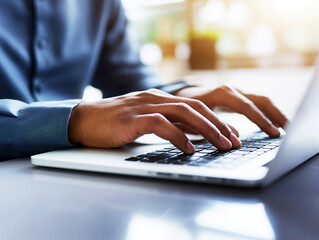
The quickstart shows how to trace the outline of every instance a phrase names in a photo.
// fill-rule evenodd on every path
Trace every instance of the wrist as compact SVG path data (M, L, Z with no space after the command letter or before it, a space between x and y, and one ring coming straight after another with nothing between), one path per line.
M186 87L188 88L183 88L175 92L174 95L180 97L191 97L192 94L191 94L194 90L195 89L199 87Z
M86 106L85 107L86 104L82 102L75 107L73 109L70 116L68 126L68 134L69 142L72 144L81 144L81 138L82 128L81 126L83 121L84 113Z

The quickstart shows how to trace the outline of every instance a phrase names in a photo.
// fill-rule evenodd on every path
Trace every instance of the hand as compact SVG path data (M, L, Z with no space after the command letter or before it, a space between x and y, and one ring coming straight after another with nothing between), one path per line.
M178 97L165 93L159 90L147 90L149 91L136 92L117 97L109 98L93 103L83 102L73 109L69 122L68 130L70 143L81 144L90 147L109 148L122 146L133 141L141 135L149 133L154 133L158 136L167 140L186 153L194 153L194 147L185 134L178 126L183 126L202 135L210 142L219 149L224 150L240 147L241 143L235 134L238 133L235 129L232 129L218 118L214 112L210 110L207 106L198 100Z
M197 87L186 88L179 91L175 94L178 96L186 97L199 100L206 104L209 108L213 110L217 106L226 107L238 113L244 114L248 119L257 124L260 128L262 130L272 137L279 137L280 133L277 127L285 128L288 122L287 118L282 114L278 108L274 106L270 99L266 97L250 94L246 94L239 90L231 87L223 86L215 89L210 89L205 88Z

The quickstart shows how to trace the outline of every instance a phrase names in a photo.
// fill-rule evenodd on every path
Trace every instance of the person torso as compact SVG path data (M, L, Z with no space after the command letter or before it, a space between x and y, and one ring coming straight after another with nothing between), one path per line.
M81 98L84 88L88 83L93 73L96 62L98 58L103 39L104 31L107 24L111 1L96 0L92 1L82 0L20 0L16 1L0 0L0 99L17 99L28 103L35 101L58 100L73 98Z

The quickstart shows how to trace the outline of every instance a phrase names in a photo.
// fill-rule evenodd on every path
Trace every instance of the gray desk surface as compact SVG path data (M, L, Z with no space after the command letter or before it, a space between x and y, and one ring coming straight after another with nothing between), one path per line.
M309 161L267 189L260 189L250 190L220 187L211 185L148 179L82 172L33 167L28 159L17 159L0 163L0 187L1 191L0 208L0 239L7 239L155 239L193 239L197 240L214 239L319 239L319 156Z
M319 156L316 156L285 177L268 188L251 190L220 187L211 185L140 178L43 168L32 166L28 158L11 160L0 163L0 239L126 239L130 240L157 239L205 240L212 239L319 239Z

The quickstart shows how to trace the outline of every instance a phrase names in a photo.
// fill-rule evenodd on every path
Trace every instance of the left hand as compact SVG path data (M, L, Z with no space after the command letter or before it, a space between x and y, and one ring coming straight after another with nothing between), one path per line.
M288 123L288 119L284 115L271 101L270 99L264 96L243 93L243 92L237 89L227 86L222 86L215 89L209 89L201 87L192 87L179 90L175 95L185 97L196 99L201 101L213 110L215 107L219 106L228 108L233 111L244 115L253 122L258 125L261 130L265 132L272 137L279 137L280 135L278 128L279 127L285 128Z

